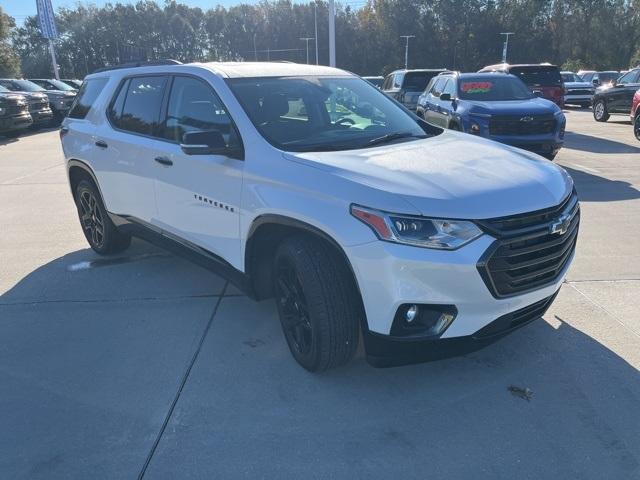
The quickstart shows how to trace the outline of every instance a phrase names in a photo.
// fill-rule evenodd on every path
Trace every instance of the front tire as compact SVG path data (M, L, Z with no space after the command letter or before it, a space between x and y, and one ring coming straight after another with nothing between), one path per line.
M86 239L93 250L99 254L106 255L117 253L125 250L130 245L131 237L120 232L110 219L102 201L99 191L92 182L85 180L81 180L76 188L76 203L79 219Z
M345 364L354 356L358 345L360 320L363 316L360 298L348 266L326 242L303 235L295 235L284 240L277 249L274 261L273 274L275 297L283 331L292 355L301 366L311 372L318 372Z
M633 126L635 138L640 141L640 114L637 114L635 117Z
M599 122L606 122L610 118L605 101L603 100L597 100L593 106L593 115L595 120Z

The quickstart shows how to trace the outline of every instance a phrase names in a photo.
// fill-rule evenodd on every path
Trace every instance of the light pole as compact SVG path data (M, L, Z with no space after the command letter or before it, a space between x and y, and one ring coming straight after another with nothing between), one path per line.
M309 41L311 40L315 40L315 38L313 37L302 37L299 39L306 42L306 63L309 64Z
M503 48L502 63L506 63L507 58L507 54L509 38L511 35L515 35L515 33L513 32L503 32L500 34L505 36L505 40L503 46Z
M335 0L329 0L329 66L334 67L336 66L336 56L335 33Z
M318 34L317 13L317 3L318 2L314 3L314 18L315 38L315 62L317 66L318 64L318 40L317 42Z
M408 59L409 43L409 39L411 38L415 38L415 35L401 35L400 38L405 38L406 42L405 47L405 69L408 69Z

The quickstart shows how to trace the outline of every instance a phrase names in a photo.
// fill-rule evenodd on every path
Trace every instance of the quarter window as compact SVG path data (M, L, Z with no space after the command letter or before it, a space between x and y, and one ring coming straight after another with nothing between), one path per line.
M115 127L127 131L147 135L154 135L157 129L164 90L167 80L167 76L150 76L148 77L133 77L124 83L109 110L109 117Z
M107 78L95 78L85 81L82 85L75 101L68 115L69 118L84 119L88 113L91 107L104 88L108 80Z
M178 143L182 142L183 136L187 132L210 131L219 131L230 148L240 146L239 139L230 117L221 101L210 86L200 80L190 77L176 76L173 82L167 109L167 114L161 127L161 137Z

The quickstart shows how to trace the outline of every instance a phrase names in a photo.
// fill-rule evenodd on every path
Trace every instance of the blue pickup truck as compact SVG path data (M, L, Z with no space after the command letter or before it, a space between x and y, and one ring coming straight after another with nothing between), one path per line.
M534 95L520 79L513 75L502 73L464 73L448 72L434 77L418 100L416 114L430 123L441 127L453 129L480 136L535 152L549 159L553 159L563 145L566 121L563 111L554 103Z

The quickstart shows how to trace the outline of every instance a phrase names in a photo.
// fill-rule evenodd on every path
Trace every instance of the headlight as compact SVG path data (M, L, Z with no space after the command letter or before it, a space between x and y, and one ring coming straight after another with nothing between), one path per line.
M482 231L472 222L463 220L443 219L398 215L352 205L351 210L352 215L370 227L381 240L433 249L454 250L468 243L482 235Z
M481 130L480 126L478 123L472 122L470 126L469 131L472 134L479 134Z
M6 112L6 108L4 107L0 107L0 116L4 115Z

